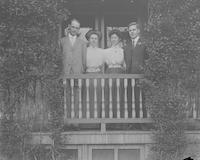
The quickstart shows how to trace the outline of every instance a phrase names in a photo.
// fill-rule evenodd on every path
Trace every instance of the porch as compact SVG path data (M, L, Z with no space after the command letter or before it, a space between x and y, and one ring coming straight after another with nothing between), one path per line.
M153 134L151 131L153 122L150 115L148 106L145 106L142 90L142 86L137 84L138 80L142 80L144 75L120 74L84 74L82 75L69 75L64 78L62 86L63 86L63 116L61 117L63 125L61 136L61 140L62 146L60 150L61 155L61 159L86 160L101 160L102 156L105 156L104 159L114 159L112 160L128 159L134 157L138 160L144 160L148 159L151 145L155 143L152 138ZM189 96L188 103L187 102L188 108L186 123L188 123L188 128L186 132L187 136L193 141L197 142L199 146L199 131L200 127L199 120L200 116L198 102L199 97L195 96ZM52 140L52 133L48 131L33 131L32 135L29 143L37 145L38 144L44 145L48 150L54 142ZM52 121L50 110L46 110L43 114L48 119L43 119L42 123L45 125L44 121ZM98 93L100 87L101 99L101 109L99 110ZM114 98L112 92L113 87L116 87L116 97ZM139 87L139 96L135 96L136 92L135 87ZM94 94L93 98L90 97L91 88L92 86ZM122 88L124 93L120 97L120 88ZM113 99L115 99L117 103L113 105ZM106 98L105 94L106 94L105 90L109 91ZM131 104L129 100L131 94ZM136 102L140 102L138 107ZM116 84L112 83L116 80ZM90 104L92 100L93 105Z
M30 126L34 132L41 131L49 132L50 124L54 121L54 113L57 107L59 107L60 112L59 121L63 132L68 131L99 131L103 132L112 131L147 131L151 130L153 126L153 122L150 116L149 108L145 102L144 92L145 91L140 82L144 79L143 75L125 74L84 74L80 75L69 75L63 79L62 85L60 83L61 90L58 101L62 101L59 106L56 106L53 110L48 104L48 100L43 96L44 88L38 80L36 84L34 100L27 92L24 96L23 102L19 105L18 110L15 115L16 119L21 120L25 122L29 122ZM186 115L187 116L186 123L188 123L188 130L200 130L199 120L200 116L199 101L199 95L198 93L194 95L188 95L187 102L188 100ZM29 87L31 90L32 86Z
M130 74L83 74L81 75L70 75L65 77L63 85L64 87L64 107L63 105L64 113L63 122L68 125L75 124L85 124L87 125L92 124L96 124L100 125L101 133L111 129L115 125L119 127L114 129L121 130L125 128L133 129L134 127L137 131L137 126L152 126L152 120L150 116L150 112L148 107L145 103L145 97L144 90L140 82L144 79L144 75L134 74L136 75ZM188 103L186 104L188 108L186 114L188 122L195 122L200 118L199 107L199 99L198 95L188 95ZM90 95L92 90L92 96ZM115 89L113 93L113 88Z

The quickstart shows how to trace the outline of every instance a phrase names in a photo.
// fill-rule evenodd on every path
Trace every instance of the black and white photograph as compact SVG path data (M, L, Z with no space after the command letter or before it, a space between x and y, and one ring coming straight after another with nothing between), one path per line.
M200 0L0 0L0 160L200 160Z

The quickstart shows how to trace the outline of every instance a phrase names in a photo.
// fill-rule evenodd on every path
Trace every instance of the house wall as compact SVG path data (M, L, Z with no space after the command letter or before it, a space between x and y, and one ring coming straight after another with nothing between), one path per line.
M106 132L105 133L99 132L70 132L62 133L63 137L62 141L63 145L62 149L64 154L68 150L77 150L77 160L92 160L92 150L95 149L104 149L102 150L113 149L117 153L120 149L139 150L140 152L140 160L149 160L153 159L153 155L151 151L151 147L154 143L152 138L153 134L149 131L134 131L124 132L120 131L118 132ZM196 160L200 160L200 131L189 131L186 133L188 139L190 143L188 144L187 148L183 157L191 157ZM50 136L52 135L49 133L32 133L32 139L28 143L35 144L42 144L46 146L52 143ZM4 157L0 155L0 160L9 160ZM14 160L20 160L20 158L14 157ZM25 156L25 160L31 160L31 159ZM66 159L68 158L63 158Z
M115 150L124 149L140 150L140 160L148 160L152 158L153 158L151 150L151 147L154 142L152 138L153 134L152 132L148 131L130 131L126 132L120 131L117 131L113 132L104 132L106 133L98 132L71 132L63 133L63 138L62 142L66 145L62 145L64 150L73 149L77 149L78 153L78 160L92 160L92 150L95 149L111 149ZM184 157L186 157L191 156L196 158L200 158L200 131L188 131L187 134L188 139L190 143L187 148ZM51 139L47 133L40 134L36 133L35 133L31 142L36 144L40 141L44 144L48 144L52 143Z

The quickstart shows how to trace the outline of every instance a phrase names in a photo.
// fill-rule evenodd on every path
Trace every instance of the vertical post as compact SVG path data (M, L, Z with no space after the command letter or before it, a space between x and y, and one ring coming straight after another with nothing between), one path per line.
M109 118L113 118L113 112L112 107L113 109L112 102L112 79L109 79Z
M144 117L143 116L142 102L142 91L140 87L139 93L140 91L139 99L139 103L140 113L139 111L140 115L140 118Z
M81 95L82 91L82 79L78 79L79 93L79 119L83 118L82 117L82 93Z
M127 98L127 86L128 84L127 79L128 78L124 79L124 84L125 92L124 93L126 94L124 94L125 108L124 114L125 118L128 118L128 111Z
M118 156L118 150L117 146L115 146L114 151L114 160L118 160L119 159Z
M120 118L120 100L119 91L120 83L120 79L118 78L116 79L117 89L117 118Z
M104 30L105 24L104 16L102 16L101 19L101 33L105 33L105 28ZM104 34L102 34L101 47L104 48L105 46L104 41L105 43L105 38Z
M90 109L89 106L90 108L89 97L89 79L86 79L86 118L90 118Z
M66 94L67 90L67 85L66 84L67 80L65 79L63 80L64 90L64 122L66 118L67 120L67 92Z
M97 118L97 79L94 79L94 118Z
M134 90L135 84L135 79L132 79L131 83L132 87L132 118L135 118L136 117L135 106L135 94Z
M101 79L102 95L102 118L105 118L105 102L104 104L105 100L104 91L105 83L105 79Z
M74 109L74 79L70 79L71 91L71 118L74 118L75 114Z

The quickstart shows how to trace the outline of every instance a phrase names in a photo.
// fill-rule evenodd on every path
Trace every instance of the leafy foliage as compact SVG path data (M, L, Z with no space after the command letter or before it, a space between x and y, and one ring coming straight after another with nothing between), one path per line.
M21 123L20 125L17 123L15 123L11 120L7 119L3 119L2 121L1 132L0 143L1 141L1 153L8 156L8 158L12 158L14 156L23 156L25 149L26 145L25 143L25 139L28 138L29 134L29 132L27 128L26 129L26 125ZM19 155L20 154L22 155Z
M153 148L155 158L160 160L181 159L187 143L184 132L185 128L186 113L189 109L190 106L186 106L189 95L194 95L199 91L200 87L198 81L199 81L200 61L200 31L199 33L200 27L200 0L150 0L149 3L150 13L149 21L146 28L147 49L150 56L146 66L145 72L146 76L150 81L147 92L148 96L148 105L151 109L152 116L155 122L155 137L156 144Z
M4 92L4 103L1 107L2 117L1 124L0 147L4 155L12 157L17 153L21 153L20 146L27 135L27 129L31 132L32 125L30 120L26 118L24 112L20 112L25 118L25 122L18 118L19 114L19 111L27 110L27 105L22 109L25 97L32 99L34 103L35 103L37 98L46 99L48 100L51 112L51 116L58 120L50 122L50 127L53 128L57 126L55 132L58 137L59 133L59 126L57 124L61 116L60 106L62 102L59 98L58 91L60 95L60 87L57 83L56 79L59 75L61 70L61 61L57 47L57 43L59 36L59 32L60 22L68 18L69 13L67 9L67 2L62 0L0 0L0 85ZM38 94L38 89L46 91L39 95ZM43 105L35 104L35 107L42 106Z

